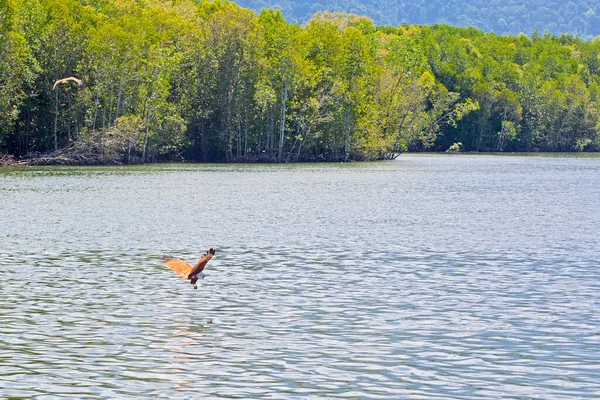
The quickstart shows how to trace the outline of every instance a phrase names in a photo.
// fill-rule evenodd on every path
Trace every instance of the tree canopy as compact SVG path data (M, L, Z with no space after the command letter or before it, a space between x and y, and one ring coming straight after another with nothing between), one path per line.
M473 28L459 28L446 25L420 26L379 26L367 17L343 13L317 12L305 25L289 24L279 10L267 9L257 13L228 1L164 0L0 0L0 152L20 157L70 148L89 155L94 161L113 160L131 163L180 158L202 161L255 161L364 160L393 158L404 151L445 150L459 142L466 151L579 151L600 149L598 97L600 40L587 41L568 35L499 36ZM71 76L82 81L70 80L54 85L58 80Z

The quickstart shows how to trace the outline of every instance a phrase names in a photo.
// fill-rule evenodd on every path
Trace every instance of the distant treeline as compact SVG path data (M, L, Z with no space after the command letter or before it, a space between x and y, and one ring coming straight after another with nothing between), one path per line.
M22 158L68 159L80 162L143 162L170 159L209 161L315 161L387 159L405 151L461 149L468 151L592 151L600 149L599 99L600 40L585 41L569 36L499 36L471 28L456 28L444 25L387 27L375 25L370 19L350 14L318 13L305 25L287 24L279 11L264 10L258 15L231 2L183 0L0 0L0 153Z
M289 21L303 24L310 19L312 15L320 10L324 10L353 13L370 17L378 24L389 25L398 25L403 23L416 24L427 24L442 23L465 27L470 26L498 34L511 34L530 33L537 29L540 33L547 31L556 34L568 33L590 39L600 34L600 0L499 0L493 1L479 0L296 0L239 0L237 4L257 10L274 7L280 9Z

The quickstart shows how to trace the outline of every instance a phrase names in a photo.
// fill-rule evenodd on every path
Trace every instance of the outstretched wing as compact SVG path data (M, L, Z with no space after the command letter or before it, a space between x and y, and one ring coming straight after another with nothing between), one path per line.
M73 81L77 83L80 86L84 85L83 84L82 80L79 79L75 77L69 77L61 79L60 79L55 82L52 88L54 90L59 84L64 83L69 81Z
M191 270L188 275L191 275L196 274L202 271L206 265L212 258L215 254L215 252L216 252L214 248L210 248L199 260L196 264Z
M186 280L192 269L192 266L185 262L181 260L169 256L162 257L162 262L183 278Z

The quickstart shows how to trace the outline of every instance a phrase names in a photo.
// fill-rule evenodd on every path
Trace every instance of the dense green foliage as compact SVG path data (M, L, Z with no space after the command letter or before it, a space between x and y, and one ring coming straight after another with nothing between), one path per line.
M96 157L134 162L181 157L205 161L270 161L387 159L407 150L445 150L458 141L465 150L492 151L569 151L594 150L600 147L598 98L600 41L587 42L568 36L498 36L473 29L460 29L444 25L379 27L367 18L344 14L317 14L304 26L286 23L280 11L264 10L258 15L233 3L186 0L0 0L0 152L19 156L68 148ZM81 87L74 79L52 86L59 79L72 76L82 80Z
M240 5L257 10L273 7L280 9L289 20L296 23L306 23L314 13L324 10L353 13L370 17L378 24L388 25L409 24L426 24L443 23L458 26L472 26L488 32L516 35L522 33L529 34L536 29L540 32L548 31L554 34L567 33L590 39L600 34L600 0L515 0L507 1L459 0L418 0L414 1L384 0L323 0L319 1L297 0L238 0Z

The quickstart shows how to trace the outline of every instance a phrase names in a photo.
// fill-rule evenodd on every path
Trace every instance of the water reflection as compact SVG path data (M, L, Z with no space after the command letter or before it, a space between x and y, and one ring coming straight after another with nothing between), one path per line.
M0 395L19 397L54 395L61 397L148 397L171 398L212 397L487 398L597 398L600 394L600 318L598 256L600 198L596 185L600 160L473 157L410 157L391 163L332 166L208 166L144 167L114 171L66 169L55 173L22 172L0 176ZM158 254L169 253L193 261L211 245L219 249L197 291L157 261Z

